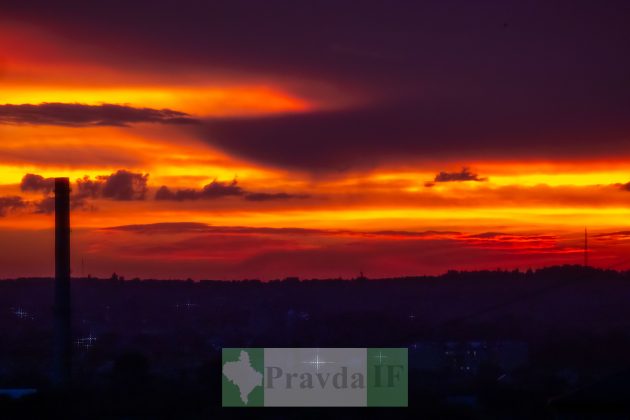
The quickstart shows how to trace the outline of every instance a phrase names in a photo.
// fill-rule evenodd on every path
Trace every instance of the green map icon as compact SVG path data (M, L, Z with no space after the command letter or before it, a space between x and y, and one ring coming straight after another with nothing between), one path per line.
M264 405L263 381L264 355L264 349L260 348L224 348L222 354L222 405L225 407L252 407Z

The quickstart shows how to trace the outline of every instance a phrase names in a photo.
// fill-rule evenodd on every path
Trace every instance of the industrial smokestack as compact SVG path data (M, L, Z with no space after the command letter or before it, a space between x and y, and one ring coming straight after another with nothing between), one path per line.
M585 228L584 235L584 266L587 267L588 267L588 251L589 253L588 246L588 237L587 228Z
M70 187L68 178L55 178L55 273L54 306L53 381L56 386L65 387L69 385L71 373L71 355L72 351L71 318L70 273Z

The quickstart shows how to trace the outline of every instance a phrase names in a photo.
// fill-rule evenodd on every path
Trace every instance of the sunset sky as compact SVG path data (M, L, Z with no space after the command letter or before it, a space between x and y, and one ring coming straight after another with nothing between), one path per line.
M0 6L0 278L53 274L52 177L69 177L72 183L73 275L173 278L222 279L304 277L378 277L441 273L451 269L523 269L583 262L584 228L589 228L590 262L597 267L630 268L630 5L626 2L537 1L525 2L491 1L289 1L169 2L165 1L49 2L26 0Z

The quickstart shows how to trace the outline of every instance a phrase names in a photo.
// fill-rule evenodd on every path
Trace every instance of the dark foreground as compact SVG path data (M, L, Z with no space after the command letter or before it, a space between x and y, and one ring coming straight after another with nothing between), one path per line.
M51 390L49 382L52 340L52 279L25 279L0 281L0 398L0 418L284 418L341 415L347 418L411 417L417 414L437 418L573 418L582 412L597 417L625 418L630 411L630 273L566 266L527 272L453 272L437 277L372 280L341 280L257 282L134 281L87 279L73 279L74 372L72 389L64 394ZM222 347L409 347L409 409L221 409L220 354ZM35 394L14 398L8 389L37 389Z

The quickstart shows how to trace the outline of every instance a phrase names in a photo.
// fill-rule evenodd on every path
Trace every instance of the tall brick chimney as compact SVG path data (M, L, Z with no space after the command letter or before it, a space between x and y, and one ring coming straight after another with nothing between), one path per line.
M71 318L70 271L70 187L68 178L55 178L55 272L54 305L53 372L53 383L59 387L66 387L70 384L72 351Z

